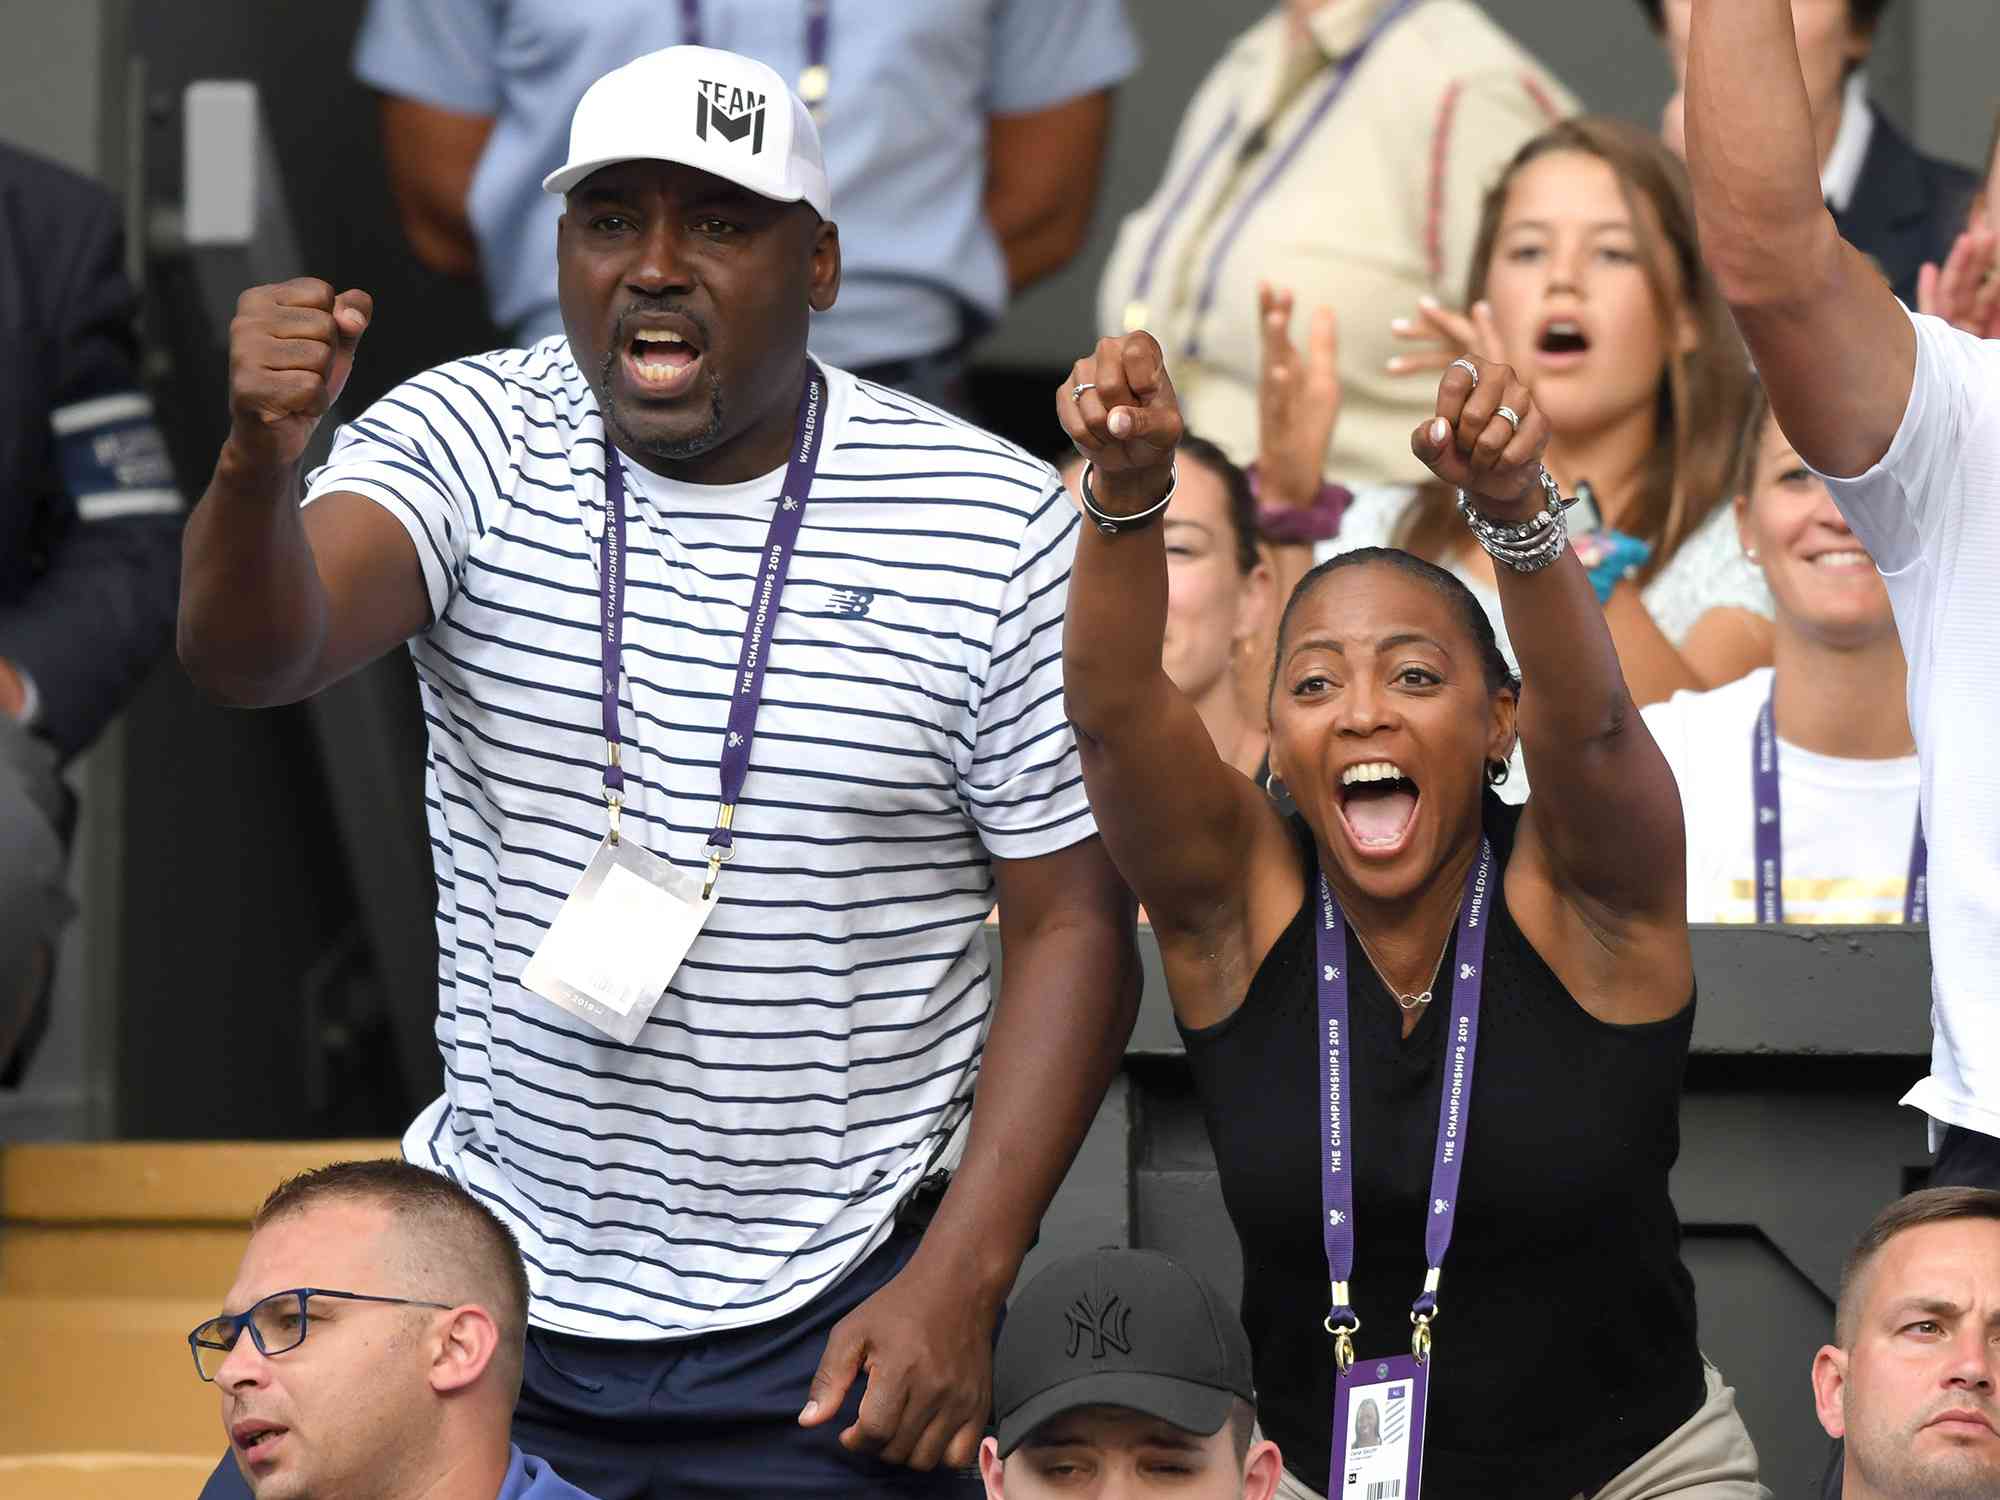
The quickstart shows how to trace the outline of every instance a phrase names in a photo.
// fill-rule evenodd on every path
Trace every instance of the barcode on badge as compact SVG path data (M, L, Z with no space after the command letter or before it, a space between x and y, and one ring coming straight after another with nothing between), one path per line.
M1401 1481L1393 1479L1369 1484L1366 1488L1364 1500L1398 1500L1401 1489Z

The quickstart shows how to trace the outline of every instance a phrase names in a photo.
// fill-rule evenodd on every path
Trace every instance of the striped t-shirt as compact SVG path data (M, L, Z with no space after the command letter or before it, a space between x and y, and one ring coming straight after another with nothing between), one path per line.
M605 832L598 574L606 447L596 401L561 338L442 365L401 385L341 431L306 500L337 490L370 496L406 527L420 557L435 622L412 644L429 731L427 799L438 886L439 1020L447 1092L410 1126L404 1152L457 1178L497 1209L522 1242L538 1325L604 1338L666 1338L755 1324L796 1310L887 1237L894 1209L962 1126L979 1066L991 996L981 926L994 898L990 858L1033 858L1094 834L1061 693L1061 625L1077 521L1052 470L1004 441L909 398L832 369L822 458L773 634L752 762L714 912L635 1044L622 1047L522 987L519 976ZM675 484L626 459L628 563L621 694L626 835L690 873L705 867L728 704L754 577L784 470L727 487Z

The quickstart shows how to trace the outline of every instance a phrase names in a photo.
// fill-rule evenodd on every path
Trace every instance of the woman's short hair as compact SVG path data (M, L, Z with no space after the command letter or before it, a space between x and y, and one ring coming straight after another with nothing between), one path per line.
M1342 553L1316 565L1299 580L1280 617L1270 687L1274 693L1291 617L1299 604L1338 571L1372 565L1390 566L1432 588L1451 604L1461 624L1474 643L1489 694L1508 691L1518 695L1521 683L1498 646L1496 631L1483 606L1459 577L1423 558L1397 548L1365 547Z
M1641 248L1640 260L1662 328L1672 329L1685 306L1697 325L1697 347L1688 354L1670 356L1658 390L1654 446L1643 469L1635 504L1621 528L1653 546L1653 556L1639 578L1648 582L1726 496L1737 450L1738 423L1749 377L1749 362L1726 302L1701 256L1689 183L1683 163L1652 134L1626 122L1599 116L1583 116L1561 122L1532 139L1517 153L1485 200L1471 267L1466 307L1486 297L1488 275L1514 179L1524 168L1547 155L1575 153L1595 158L1612 169ZM1464 534L1451 489L1433 481L1423 486L1398 527L1394 544L1428 558L1446 556Z

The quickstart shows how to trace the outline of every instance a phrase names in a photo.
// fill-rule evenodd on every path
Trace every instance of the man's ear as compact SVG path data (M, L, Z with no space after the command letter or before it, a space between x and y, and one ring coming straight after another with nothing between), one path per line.
M1254 1444L1247 1457L1242 1500L1274 1500L1284 1470L1279 1447L1268 1439Z
M833 307L836 302L842 274L842 260L837 224L822 219L814 229L811 252L810 285L810 305L814 311L824 312Z
M1825 1345L1816 1352L1811 1371L1816 1413L1821 1426L1829 1436L1837 1439L1845 1436L1846 1424L1844 1401L1848 1354L1834 1345Z
M987 1500L1004 1500L1004 1465L998 1454L996 1440L991 1436L983 1437L978 1453L978 1462Z
M440 1320L434 1344L430 1380L432 1389L441 1396L469 1388L478 1381L492 1361L500 1341L497 1326L490 1312L476 1304L467 1304L456 1308Z

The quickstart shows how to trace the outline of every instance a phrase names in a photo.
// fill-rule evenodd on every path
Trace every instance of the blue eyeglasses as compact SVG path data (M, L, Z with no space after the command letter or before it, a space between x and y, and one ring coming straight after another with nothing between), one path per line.
M270 1294L239 1315L225 1314L202 1323L186 1335L201 1379L211 1382L246 1328L259 1352L267 1357L287 1352L303 1342L310 1326L309 1300L316 1297L371 1303L449 1310L452 1304L318 1288L295 1288Z

